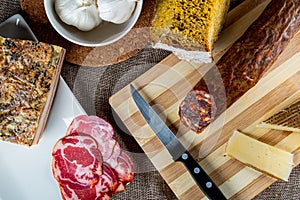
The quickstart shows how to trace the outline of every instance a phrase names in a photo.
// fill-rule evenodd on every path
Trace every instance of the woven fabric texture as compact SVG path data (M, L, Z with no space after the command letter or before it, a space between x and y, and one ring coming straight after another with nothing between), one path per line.
M120 125L109 104L109 97L121 89L170 54L170 52L145 48L135 56L123 62L114 65L97 67L81 66L65 63L62 70L62 76L82 106L89 115L95 114L104 118L110 122L115 128L117 138L121 145L127 152L131 153L135 164L137 173L133 182L128 185L126 190L122 193L114 195L113 199L127 200L142 200L147 199L156 200L154 199L166 200L177 199L173 193L149 160L144 154L142 150L125 128ZM278 181L273 184L259 195L254 199L274 199L278 200L295 199L300 199L300 165L293 170L288 182ZM22 14L19 0L0 0L0 23L14 14L18 13ZM233 0L231 5L235 7L241 0Z

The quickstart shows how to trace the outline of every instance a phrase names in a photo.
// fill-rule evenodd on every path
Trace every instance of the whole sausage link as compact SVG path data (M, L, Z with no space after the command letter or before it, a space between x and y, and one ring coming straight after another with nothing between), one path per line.
M260 16L246 31L229 49L220 59L216 64L216 68L212 68L196 85L193 90L188 93L186 97L180 105L179 110L180 119L183 124L195 132L200 133L221 113L235 102L258 82L263 75L272 65L287 46L290 41L300 29L300 0L287 1L285 0L272 0ZM216 82L221 75L221 82Z

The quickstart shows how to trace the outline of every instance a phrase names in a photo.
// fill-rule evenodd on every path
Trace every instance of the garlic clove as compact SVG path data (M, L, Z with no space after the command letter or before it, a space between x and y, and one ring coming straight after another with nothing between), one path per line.
M131 16L136 6L136 1L138 0L97 0L98 9L100 18L105 21L111 22L116 24L120 24L126 22Z
M69 25L75 26L76 27L80 30L85 31L89 31L98 26L102 21L100 17L99 19L99 15L98 10L96 4L96 0L56 0L55 3L55 9L58 15L63 22Z

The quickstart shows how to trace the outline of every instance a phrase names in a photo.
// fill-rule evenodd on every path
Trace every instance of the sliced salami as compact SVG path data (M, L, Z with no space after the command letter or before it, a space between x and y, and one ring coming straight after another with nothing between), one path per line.
M52 155L53 156L52 167L54 176L59 183L66 184L72 188L83 189L87 189L92 187L98 182L99 178L102 174L102 158L101 154L98 150L98 146L96 141L92 137L85 135L71 134L59 140L54 147Z
M120 146L114 136L114 131L111 125L104 120L96 116L90 116L82 115L75 118L69 126L65 137L64 137L57 142L53 150L53 172L54 176L58 182L62 195L65 200L103 200L110 199L113 194L124 191L127 183L133 180L134 174L133 163L128 155L122 151Z
M112 138L108 143L110 144L105 145L101 145L104 152L103 155L105 155L105 162L109 164L112 168L115 168L118 164L118 158L120 155L122 151L120 146L116 139Z
M75 118L74 118L69 127L67 132L67 136L69 134L78 133L82 133L87 134L91 136L97 141L99 145L98 146L99 151L102 153L103 159L113 167L117 165L116 161L121 152L121 149L118 142L115 139L113 135L114 135L114 131L111 125L103 119L96 116L91 116L81 115Z
M84 115L80 115L80 116L75 117L69 126L67 131L67 135L72 133L75 129L78 132L80 132L88 134L92 134L96 133L96 136L99 132L102 133L104 135L109 135L112 137L114 133L114 130L112 126L108 122L101 118L96 116L91 115L91 116Z
M99 181L95 187L97 194L100 195L99 198L104 198L99 194L106 194L106 196L111 196L114 192L118 184L118 181L117 176L113 169L106 163L103 163L103 173Z
M113 192L117 186L117 178L115 172L111 169L109 165L105 163L103 163L103 173L99 178L99 180L96 185L95 184L92 188L86 189L73 189L71 188L67 185L61 184L60 187L62 195L63 196L65 200L107 200L111 199Z
M60 184L60 186L61 194L64 200L96 200L96 191L94 188L84 189L73 189L68 186L70 185ZM109 199L108 197L107 199Z
M115 193L118 193L123 191L126 189L126 185L127 183L132 181L134 177L134 167L133 163L131 159L127 154L122 151L120 155L117 160L118 165L114 168L118 175L118 181L119 179L118 186L115 191Z
M62 185L61 189L61 193L64 200L110 200L111 198L111 196L107 193L98 193L95 187L91 188L92 189L81 190L71 189L66 185Z

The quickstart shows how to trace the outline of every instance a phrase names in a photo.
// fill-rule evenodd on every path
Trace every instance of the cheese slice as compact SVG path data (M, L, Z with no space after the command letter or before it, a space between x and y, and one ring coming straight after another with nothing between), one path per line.
M287 181L290 174L292 170L293 164L293 154L283 150L267 144L259 141L244 134L238 131L235 131L229 140L226 147L225 151L227 155L241 162L246 165L266 174L267 174L281 180Z

